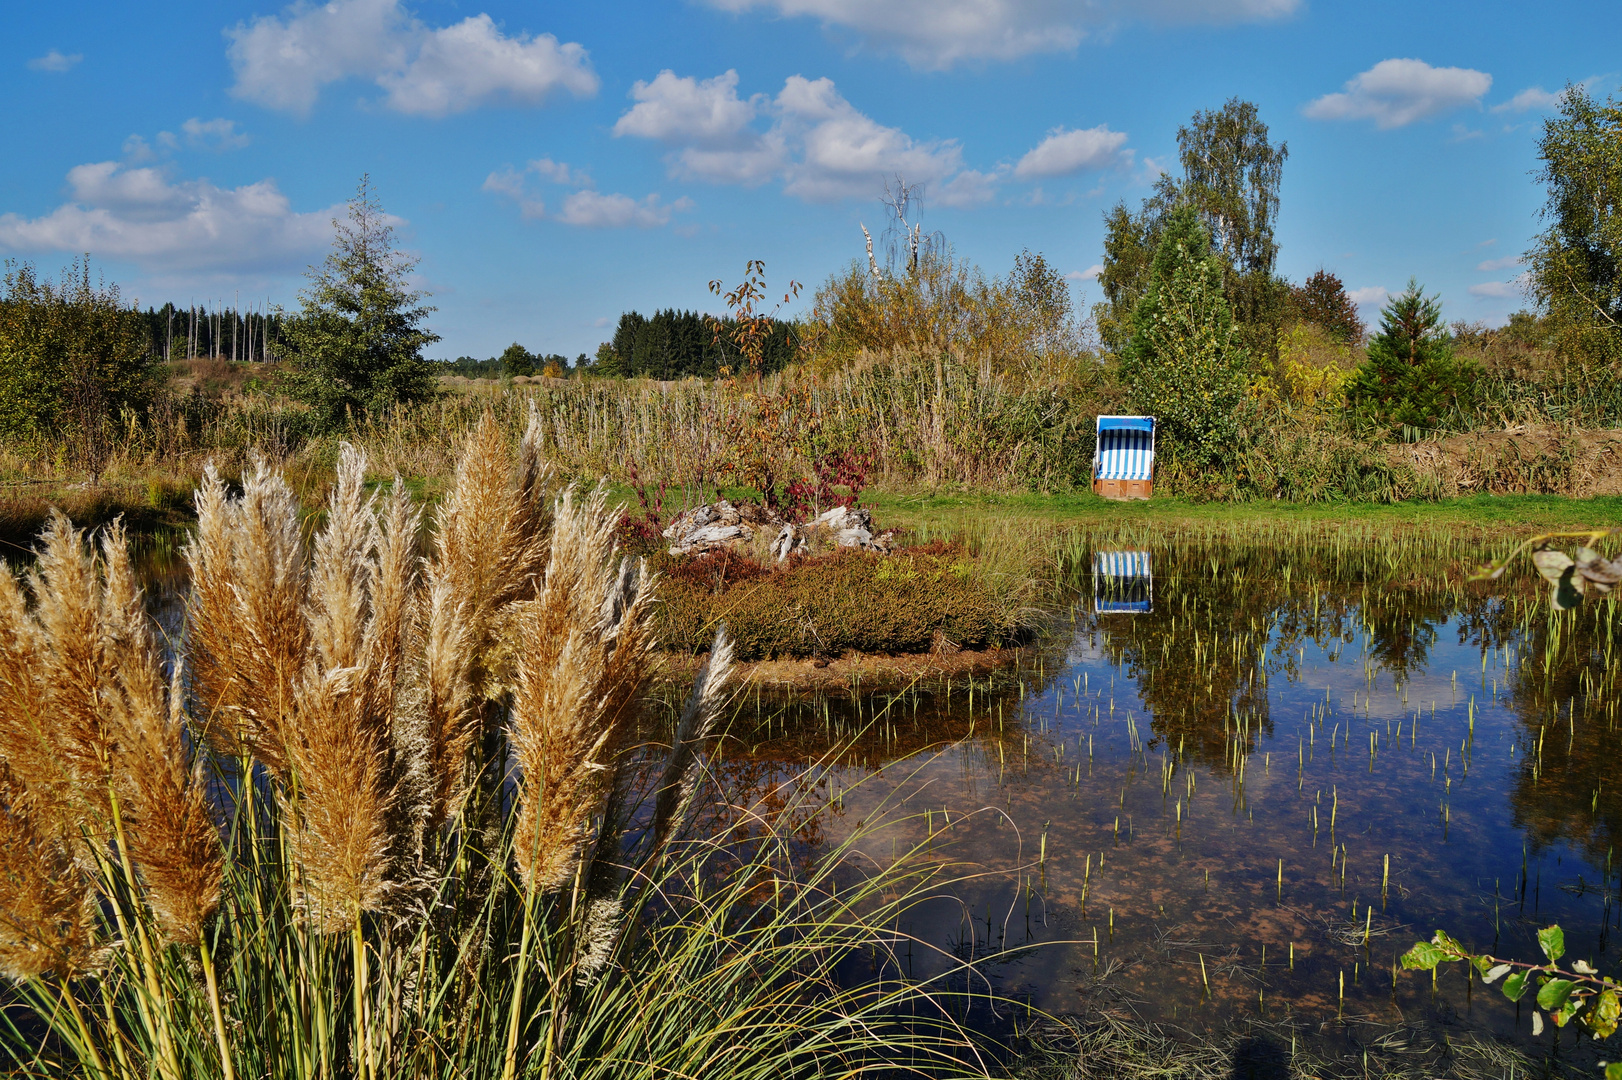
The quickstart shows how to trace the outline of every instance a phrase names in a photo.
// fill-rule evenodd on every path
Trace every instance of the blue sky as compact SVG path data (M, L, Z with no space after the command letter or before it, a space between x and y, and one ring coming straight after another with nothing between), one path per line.
M1136 206L1161 166L1175 169L1176 127L1235 95L1252 101L1290 152L1282 188L1280 271L1297 281L1321 266L1339 274L1373 318L1381 297L1414 276L1443 296L1447 318L1499 322L1523 305L1514 261L1538 229L1535 138L1560 89L1573 81L1610 95L1622 73L1622 5L1605 2L1483 3L1265 0L723 0L580 4L366 0L284 6L274 0L199 3L18 5L6 15L0 63L8 152L0 162L0 253L53 272L82 251L141 303L235 300L291 304L361 172L369 173L437 307L435 356L490 356L515 339L536 351L593 352L623 310L714 306L705 283L737 280L747 259L764 258L774 291L797 279L811 289L863 250L859 223L882 229L881 185L893 173L924 185L924 223L990 272L1004 273L1022 248L1039 251L1069 276L1079 305L1095 302L1104 210L1122 198Z

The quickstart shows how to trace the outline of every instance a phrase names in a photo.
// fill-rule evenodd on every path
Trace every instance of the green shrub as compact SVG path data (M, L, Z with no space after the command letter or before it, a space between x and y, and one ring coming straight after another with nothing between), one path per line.
M1432 428L1473 408L1474 384L1481 370L1474 362L1458 357L1442 321L1440 300L1426 296L1416 280L1411 279L1406 290L1382 309L1382 328L1369 342L1367 359L1357 370L1347 388L1347 402L1356 420L1390 430L1405 426Z
M972 575L972 561L960 545L937 543L882 556L852 549L813 559L798 559L770 568L738 556L722 554L689 560L660 555L653 561L662 574L656 632L663 648L696 652L708 647L718 623L725 621L740 660L837 655L849 650L873 653L916 653L930 650L938 634L957 646L976 647L999 642L1008 624L994 596Z

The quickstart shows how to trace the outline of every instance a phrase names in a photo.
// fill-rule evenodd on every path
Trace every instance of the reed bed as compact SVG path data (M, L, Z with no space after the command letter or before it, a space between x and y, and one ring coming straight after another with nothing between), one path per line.
M647 739L654 579L643 563L618 554L605 493L560 485L545 462L543 424L534 412L517 447L493 414L472 424L430 528L402 482L369 490L365 452L343 445L320 520L308 520L282 469L251 458L237 487L205 468L198 494L183 635L166 642L148 618L120 528L105 530L94 549L59 515L41 538L32 571L0 573L0 878L0 1040L16 1074L31 1077L496 1077L986 1075L975 1039L951 1019L950 988L901 978L895 928L910 908L946 882L940 861L906 855L877 867L856 858L860 837L809 861L780 823L801 813L779 800L700 799L711 779L710 746L728 702L732 647L723 630L662 738ZM853 962L875 974L854 984L842 976ZM697 805L721 828L695 829Z

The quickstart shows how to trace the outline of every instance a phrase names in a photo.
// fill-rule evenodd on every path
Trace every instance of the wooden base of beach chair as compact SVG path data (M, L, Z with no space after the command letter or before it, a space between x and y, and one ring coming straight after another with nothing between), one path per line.
M1093 487L1094 492L1106 499L1119 500L1148 500L1152 493L1152 480L1095 479Z

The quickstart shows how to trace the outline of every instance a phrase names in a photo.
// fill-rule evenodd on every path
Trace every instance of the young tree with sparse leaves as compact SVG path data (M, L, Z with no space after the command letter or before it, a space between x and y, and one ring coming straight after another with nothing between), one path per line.
M284 385L290 395L310 405L321 426L337 428L362 415L384 413L397 404L426 400L436 390L432 368L422 355L423 347L441 339L424 325L433 308L422 303L428 294L412 288L408 280L417 260L396 249L392 227L366 175L348 205L347 221L335 221L334 248L319 267L311 267L299 314L287 320L283 331L290 362Z

